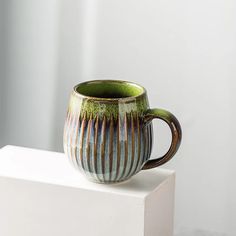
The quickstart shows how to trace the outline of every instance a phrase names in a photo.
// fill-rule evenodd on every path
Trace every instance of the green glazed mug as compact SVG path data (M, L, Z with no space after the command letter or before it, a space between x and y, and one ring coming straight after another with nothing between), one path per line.
M78 169L87 176L90 180L101 183L113 183L127 180L141 170L153 168L162 165L171 159L178 149L181 141L181 127L178 121L174 115L167 111L162 109L150 109L145 88L135 83L131 82L115 80L97 80L81 83L75 86L71 94L64 130L64 150L74 167ZM172 141L169 149L165 155L156 159L150 160L153 136L152 131L152 121L155 117L166 122L171 129L172 137Z

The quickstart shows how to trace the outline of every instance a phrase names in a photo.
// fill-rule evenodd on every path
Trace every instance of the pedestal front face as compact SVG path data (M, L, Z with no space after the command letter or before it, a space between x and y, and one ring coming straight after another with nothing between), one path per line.
M135 176L128 182L112 185L106 185L96 184L88 181L70 166L64 154L36 150L11 146L7 146L0 150L0 235L7 236L50 236L54 235L61 236L79 236L77 235L91 236L172 236L173 228L174 177L174 172L161 169L141 172Z

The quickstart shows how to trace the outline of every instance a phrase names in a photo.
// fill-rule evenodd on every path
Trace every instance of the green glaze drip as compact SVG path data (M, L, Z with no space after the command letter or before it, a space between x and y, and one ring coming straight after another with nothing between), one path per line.
M130 99L126 101L124 100L126 99L117 100L101 101L95 100L91 98L85 98L77 96L77 94L73 92L71 96L69 110L69 112L75 113L79 113L81 118L82 117L86 114L87 119L88 118L92 116L93 118L97 117L101 118L105 116L109 119L112 115L114 119L117 119L118 115L133 113L143 114L149 107L146 95L141 96L137 98L134 97L131 101Z

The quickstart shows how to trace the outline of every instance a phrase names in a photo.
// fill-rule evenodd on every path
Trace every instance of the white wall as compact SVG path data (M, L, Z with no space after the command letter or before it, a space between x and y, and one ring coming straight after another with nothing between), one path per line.
M164 107L174 112L181 122L183 127L183 141L181 149L174 160L165 166L176 169L177 173L176 205L176 231L182 236L185 230L189 236L193 232L203 235L208 233L214 235L218 232L236 236L236 231L233 223L236 219L235 206L231 200L236 198L235 185L231 183L236 176L233 172L232 150L233 146L231 142L232 134L232 127L235 127L232 115L233 106L232 101L236 100L234 92L231 88L235 85L236 48L235 44L236 38L235 26L236 18L234 14L235 6L233 1L212 1L208 0L200 1L157 1L153 0L139 1L130 0L122 1L104 1L97 7L96 38L93 55L91 57L92 66L91 76L101 77L106 76L119 77L136 81L146 86L152 106ZM154 148L154 153L159 153L158 148ZM164 142L168 143L165 135ZM159 136L164 135L162 131ZM161 147L161 152L165 151Z
M5 24L6 75L1 77L4 87L4 112L1 112L1 118L5 117L4 125L5 129L1 136L5 138L2 144L7 143L62 151L62 131L69 93L73 85L83 80L98 78L110 78L132 80L144 85L147 89L151 106L165 108L173 112L179 119L183 128L183 140L181 148L174 159L163 167L175 169L177 173L176 198L176 236L209 236L236 235L234 224L236 217L235 160L235 138L236 126L234 122L236 97L235 93L236 85L236 29L235 2L231 0L206 0L192 1L184 0L176 1L148 0L144 1L126 0L82 0L56 1L4 0ZM170 141L168 127L160 122L155 122L157 141L153 151L154 155L161 155L168 147Z

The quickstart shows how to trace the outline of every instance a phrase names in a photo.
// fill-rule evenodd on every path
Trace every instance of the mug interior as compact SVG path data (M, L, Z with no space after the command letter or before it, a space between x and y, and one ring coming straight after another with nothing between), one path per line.
M82 83L78 85L74 88L76 92L84 96L91 97L110 99L114 99L115 98L117 99L122 98L135 97L140 95L144 93L144 89L143 87L131 82L124 81L104 80L97 80L95 81L90 81Z

